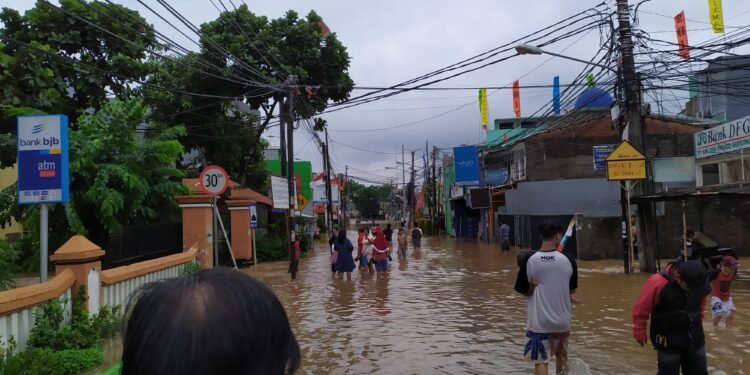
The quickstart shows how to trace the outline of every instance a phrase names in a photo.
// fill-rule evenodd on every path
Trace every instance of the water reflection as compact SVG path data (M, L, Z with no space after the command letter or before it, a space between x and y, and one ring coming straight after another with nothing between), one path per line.
M529 374L533 367L521 359L524 336L526 300L512 290L517 268L515 253L503 253L495 246L450 239L423 238L422 252L409 251L406 259L393 258L387 278L354 271L352 281L331 279L326 244L318 243L318 249L302 262L299 280L290 282L284 262L263 264L248 272L270 285L284 302L303 350L303 372L313 374L460 374ZM622 274L619 262L613 261L580 262L580 287L576 296L582 302L574 307L573 326L570 347L572 370L597 374L655 374L655 351L649 347L641 348L631 337L630 310L647 276ZM737 306L734 330L716 329L705 324L710 371L715 374L750 374L750 291L748 280L741 269L739 280L733 286L733 297Z

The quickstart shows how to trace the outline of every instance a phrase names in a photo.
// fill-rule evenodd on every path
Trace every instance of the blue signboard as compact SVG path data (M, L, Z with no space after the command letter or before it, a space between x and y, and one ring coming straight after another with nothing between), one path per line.
M459 185L478 185L480 180L480 167L478 157L478 151L476 146L463 146L461 147L454 147L453 151L454 155L455 177L455 183Z
M597 146L593 146L593 163L595 171L606 171L606 158L613 152L617 145L599 145Z
M21 116L17 117L18 151L17 165L18 177L18 204L51 203L59 202L64 203L69 202L68 118L64 115L37 115L33 116Z
M258 226L257 204L253 203L249 205L250 225L251 228L256 229Z
M492 169L487 168L485 171L484 181L485 185L503 185L508 183L508 170L504 168Z

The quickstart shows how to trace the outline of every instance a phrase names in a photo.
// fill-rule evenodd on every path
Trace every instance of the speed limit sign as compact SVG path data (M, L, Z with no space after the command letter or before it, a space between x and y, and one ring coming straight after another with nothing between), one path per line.
M220 195L228 188L228 176L225 170L218 166L207 166L202 172L200 176L200 187L206 194L215 196Z

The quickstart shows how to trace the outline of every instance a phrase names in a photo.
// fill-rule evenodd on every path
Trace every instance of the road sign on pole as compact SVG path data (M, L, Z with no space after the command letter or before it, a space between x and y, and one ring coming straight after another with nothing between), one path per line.
M37 115L33 116L18 116L17 121L17 174L18 189L17 194L19 204L31 204L40 203L40 280L45 283L48 278L48 203L65 203L69 201L68 119L66 115Z
M627 141L623 141L620 145L618 145L610 155L606 158L607 168L607 176L609 180L635 180L646 179L646 159L644 155L637 150Z
M207 195L217 196L222 194L228 188L228 176L225 170L218 166L207 166L202 172L200 176L200 187Z
M249 205L250 223L250 227L254 229L258 227L258 225L257 204L253 203Z

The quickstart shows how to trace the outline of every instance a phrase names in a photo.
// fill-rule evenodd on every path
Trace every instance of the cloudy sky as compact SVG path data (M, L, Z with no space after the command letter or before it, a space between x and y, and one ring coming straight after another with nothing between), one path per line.
M265 0L247 2L252 12L277 19L291 8L303 14L314 9L348 49L351 59L350 73L356 84L362 86L389 86L451 64L506 43L600 3L594 0L472 0L464 1L432 0L390 1L380 0L357 1L331 0ZM442 148L479 142L482 138L475 90L425 91L407 93L350 109L325 115L329 124L333 164L336 171L343 172L345 165L351 166L350 173L378 181L401 176L400 172L383 169L396 166L395 161L400 158L402 143L408 149L424 149L425 141ZM543 56L524 55L441 83L436 86L465 87L504 86L521 77L522 113L529 116L551 99L551 88L523 89L524 85L550 85L554 75L559 75L562 84L570 83L583 68L581 63ZM673 16L685 9L690 44L699 43L715 36L710 29L707 1L651 0L640 7L640 27L660 39L675 41ZM599 50L600 35L598 29L582 36L564 40L544 48L588 60ZM196 25L217 18L218 12L209 0L182 0L169 2ZM746 25L750 19L750 4L745 0L723 0L724 18L727 27ZM192 44L134 0L113 0L138 11L160 31L188 47ZM489 97L489 119L513 116L511 90L500 90ZM306 133L299 131L295 138L296 152L301 159L313 161L314 170L321 170L321 157ZM27 9L34 3L29 0L5 0L2 5L21 10ZM268 131L270 143L278 146L278 128ZM168 15L154 0L143 0L148 4ZM367 131L373 129L399 127L389 130ZM677 92L678 99L684 98L684 93ZM378 152L358 151L354 147ZM614 0L607 0L613 10Z

